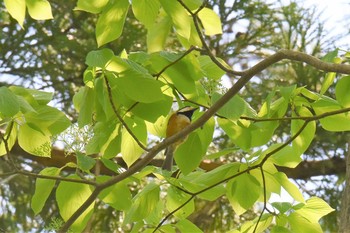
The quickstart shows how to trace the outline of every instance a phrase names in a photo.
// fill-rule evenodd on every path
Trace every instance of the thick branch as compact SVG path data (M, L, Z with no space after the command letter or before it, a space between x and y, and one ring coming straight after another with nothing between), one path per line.
M284 172L289 178L296 179L308 179L314 176L331 175L340 175L345 173L345 166L346 164L344 159L337 157L333 157L335 158L325 160L317 161L304 161L300 163L297 167L293 168L281 167L277 167L279 171ZM51 158L34 156L28 153L23 150L17 145L15 145L10 153L17 157L22 157L36 162L46 167L61 167L70 162L76 163L75 156L65 156L63 151L58 149L53 149L52 151ZM213 170L218 167L226 164L222 162L216 162L203 160L199 167L205 171L209 171ZM101 174L106 175L112 176L116 174L101 164ZM163 163L163 159L154 159L148 164L152 166L161 167ZM127 165L120 156L114 159L117 164L126 169L127 169ZM76 169L71 168L73 173ZM65 170L69 170L68 166Z

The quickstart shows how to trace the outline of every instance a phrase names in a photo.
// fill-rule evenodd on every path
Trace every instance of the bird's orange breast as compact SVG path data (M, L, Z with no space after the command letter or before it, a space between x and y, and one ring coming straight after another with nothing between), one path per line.
M191 123L190 119L187 117L181 114L174 113L169 119L166 132L166 136L169 137L179 132Z

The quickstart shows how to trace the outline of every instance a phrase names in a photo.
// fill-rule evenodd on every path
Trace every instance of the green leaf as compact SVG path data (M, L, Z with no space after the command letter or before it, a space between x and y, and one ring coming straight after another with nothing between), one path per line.
M101 122L101 121L96 123L93 129L94 133L94 136L90 140L87 145L86 150L86 152L89 156L91 154L100 153L104 156L105 152L110 145L113 141L115 139L118 137L119 133L120 124L118 123L114 120L112 120L105 122ZM113 157L119 152L120 148L121 147L117 147L113 148L116 149Z
M273 134L279 123L270 121L266 122L260 122L252 123L244 120L240 120L236 123L229 120L223 119L218 119L219 125L226 133L236 145L245 150L249 150L251 147L260 146L266 144L271 138Z
M177 89L181 92L185 94L191 94L195 93L196 89L194 80L192 77L199 77L199 70L195 71L195 67L190 64L188 60L184 61L181 60L168 68L162 74L162 78L165 78L169 83L174 84ZM151 55L150 61L156 74L158 72L159 72L165 67L169 65L174 58L178 56L178 54L166 53L156 53Z
M205 34L211 36L211 35L222 34L222 30L221 23L219 16L211 9L205 7L199 11L198 16L200 19L205 30Z
M333 62L333 61L338 55L339 50L337 47L335 50L328 52L325 56L321 58L322 61L327 62Z
M158 185L154 183L149 183L147 186L142 189L142 191L135 196L132 201L132 205L130 209L126 214L125 218L124 219L124 224L139 221L145 218L152 213L157 206L159 201L160 195L159 197L160 191L160 189Z
M18 100L17 96L10 91L7 87L0 87L0 117L12 117L19 112L20 108L19 100Z
M114 54L112 50L105 48L104 49L91 51L87 54L85 62L88 66L104 68L108 65L108 63L114 56Z
M102 12L97 21L96 26L96 36L97 42L99 47L120 37L122 32L126 15L128 11L129 5L129 0L119 0L117 1L110 1L110 3Z
M293 233L293 232L289 230L289 229L282 226L273 226L271 230L271 233Z
M46 0L25 0L28 10L29 15L34 19L39 20L53 19L50 3Z
M319 233L323 233L323 231L319 223L310 222L307 218L304 217L299 214L294 212L295 213L291 213L288 217L289 224L291 228L292 232L306 232Z
M95 93L93 89L88 87L81 87L77 93L73 96L73 103L75 107L79 113L78 119L78 123L79 127L82 127L91 123L92 121L92 117L94 109L94 107Z
M21 148L28 152L28 153L42 157L50 157L51 155L51 141L50 136L44 134L34 129L27 124L24 124L20 126L20 127L18 135L18 142Z
M321 126L326 130L331 131L349 131L350 129L350 114L348 113L342 113L344 114L339 114L328 116L324 118L320 119ZM342 109L342 106L334 100L326 97L323 97L317 101L312 104L312 106L316 114L319 115L333 111L336 111Z
M282 186L295 200L299 202L304 203L305 201L302 194L298 188L292 183L290 182L288 178L285 174L281 172L278 172L274 174L274 176L276 179Z
M185 232L198 233L202 233L204 232L195 225L195 224L190 221L186 219L181 219L176 223L176 227L179 231L180 232Z
M127 165L130 166L138 159L143 152L143 149L139 146L135 140L124 127L122 131L121 150L122 156ZM145 122L137 118L133 118L125 117L124 120L139 141L145 145L147 141L147 131L146 127Z
M310 121L307 125L299 135L293 140L292 145L293 149L299 153L301 154L305 152L313 140L315 136L316 129L316 125L315 121ZM295 135L300 129L304 124L305 121L301 120L293 120L291 124L291 129L292 135ZM311 117L314 115L305 107L301 107L299 108L298 109L298 115L304 117Z
M45 203L51 192L54 187L56 180L47 179L37 178L35 186L35 192L32 198L31 203L31 207L35 214L36 215L41 212L42 208L44 207ZM54 176L58 176L60 172L61 169L54 167L47 167L42 170L39 174L41 175Z
M183 46L184 48L188 49L192 46L195 46L202 47L202 43L200 39L196 30L196 28L192 19L190 22L190 34L189 38L185 37L182 36L178 34L177 37L180 42ZM201 27L200 25L199 27Z
M148 30L147 37L147 48L149 53L153 53L158 52L163 50L166 40L171 28L172 24L171 18L167 15L163 16L161 16L161 18L157 20L157 22L151 26Z
M168 189L166 200L166 207L169 212L173 211L190 199L191 197L190 195L183 192L177 188L173 187L175 186L170 186ZM175 216L181 219L183 219L189 216L195 210L194 205L194 201L192 200L189 202L178 211L174 213Z
M136 18L148 28L150 28L154 23L157 17L160 6L160 4L158 0L132 0L132 9Z
M115 162L111 160L104 158L100 158L100 160L106 168L107 168L117 174L118 174L120 170L118 169L121 169L121 166Z
M336 73L334 72L330 72L326 74L325 79L321 87L320 94L323 95L333 83L334 79L335 79ZM321 59L326 62L331 62L331 63L335 62L336 63L340 63L339 59L336 59L338 54L338 49L335 49L335 50L328 53Z
M197 185L195 186L189 187L189 188L192 192L196 192L204 189L210 186L218 183L224 179L230 177L235 174L239 171L240 164L238 163L229 163L231 164L226 164L219 167L211 171L204 173L201 175L195 178L191 178L190 181L191 183ZM218 185L198 195L199 197L204 199L206 200L213 201L225 194L226 190L223 185Z
M350 94L349 96L350 88L350 76L345 76L341 78L337 83L335 92L336 98L340 104L344 107L350 107Z
M197 9L202 5L203 5L204 0L183 0L184 4L191 10L192 10L192 11Z
M301 154L300 152L296 151L294 147L289 146L285 146L280 150L273 154L268 160L272 162L276 165L286 167L294 168L302 161ZM278 143L271 146L263 153L265 155L269 153L282 145L282 143Z
M85 172L89 172L94 166L96 163L95 159L92 158L88 156L81 153L77 153L76 155L77 159L77 164L78 168Z
M112 90L117 87L129 98L137 102L146 103L151 103L163 100L165 99L161 90L162 83L159 81L154 79L137 76L128 76L124 77L116 78L113 83Z
M171 108L173 99L169 96L165 95L163 95L164 100L156 101L158 102L148 103L139 103L130 111L133 113L137 116L150 122L154 123L161 116L167 116Z
M272 205L272 206L278 210L280 214L283 214L290 210L291 210L292 206L292 204L288 202L274 202L270 204Z
M202 157L204 153L202 149L201 141L197 133L192 133L194 134L190 134L187 140L177 148L174 154L174 158L181 171L186 175L188 174L196 168L198 167L201 161Z
M19 24L23 29L24 18L25 20L26 7L25 0L4 0L5 6L9 13Z
M91 187L89 185L80 183L68 182L61 181L57 188L56 193L56 200L59 208L59 212L64 221L66 221L76 212L92 193ZM70 229L74 232L82 232L91 216L92 216L94 203L87 207L85 211L79 215L79 217L75 220ZM80 178L76 175L72 175L68 177L70 178L79 180Z
M245 111L248 105L242 98L237 95L236 95L228 101L220 110L219 108L218 114L232 120L238 120L240 117ZM212 97L212 99L213 103L217 102L222 96L221 94L215 93L214 93Z
M105 203L108 204L117 210L127 210L131 207L132 203L131 200L132 198L131 193L127 184L127 181L122 181L109 187L105 189L99 194L99 198ZM96 178L98 182L106 182L111 177L104 176L100 176Z
M160 0L160 2L167 14L170 16L173 23L175 27L176 33L185 38L188 39L190 38L191 26L191 19L185 9L176 1Z
M33 112L29 112L24 115L27 123L33 125L39 129L47 135L56 135L62 132L69 127L71 123L64 113L55 108L48 106L38 106L35 110L37 111Z
M88 0L90 1L84 0L78 0L77 2L77 6L73 9L76 10L80 10L88 12L95 14L100 13L103 8L105 7L108 2L108 0Z
M224 71L220 68L213 62L209 56L205 55L198 57L198 58L201 68L202 71L206 77L216 80L220 79L226 72ZM217 58L215 59L219 59L221 58Z
M230 184L228 188L228 195L230 202L234 209L237 214L241 214L240 208L236 208L236 205L240 205L243 209L247 210L251 208L258 199L261 193L262 189L260 184L256 178L250 174L244 173L234 179ZM249 192L246 191L249 190Z
M45 105L49 103L52 99L53 97L53 93L51 92L47 92L30 89L25 88L17 86L12 86L8 88L12 91L10 92L14 93L19 98L19 102L21 107L21 111L25 111L23 113L30 111L35 111L33 108L39 105Z
M7 146L1 139L0 144L0 156L7 154L7 149L11 150L17 141L18 128L18 124L14 121L15 122L9 122L6 128L6 130L4 134L3 133L3 137L7 139ZM11 125L9 124L15 124L11 127L8 127ZM7 147L9 148L6 148Z
M334 209L329 206L325 201L317 197L312 197L306 201L305 205L301 208L294 211L310 221L314 223L318 223L319 219L324 216L334 211Z
M203 157L206 153L210 144L211 144L213 140L213 136L215 127L215 121L213 117L212 116L201 128L201 129L196 131L200 139L202 147L202 155ZM197 114L197 111L195 114L195 119L199 118L200 116L204 114L204 112L201 112Z

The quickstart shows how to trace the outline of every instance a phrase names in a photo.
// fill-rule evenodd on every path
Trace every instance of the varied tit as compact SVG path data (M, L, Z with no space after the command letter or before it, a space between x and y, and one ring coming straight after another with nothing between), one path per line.
M168 121L166 132L166 137L170 137L174 135L179 132L191 123L191 119L193 114L198 108L195 108L187 106L183 108L172 114ZM171 170L173 163L173 156L174 152L178 145L179 145L184 141L186 140L186 137L172 144L166 149L165 154L166 157L162 166L162 169L166 170L171 171Z

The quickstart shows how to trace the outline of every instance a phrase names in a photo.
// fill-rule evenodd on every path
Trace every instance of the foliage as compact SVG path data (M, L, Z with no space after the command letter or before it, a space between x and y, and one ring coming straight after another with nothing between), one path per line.
M53 96L46 92L13 86L0 88L0 119L4 130L1 134L0 152L9 158L14 171L3 175L21 174L37 177L35 192L32 197L31 205L35 214L40 214L54 189L59 213L64 222L58 231L82 231L94 223L93 216L107 214L110 209L124 216L119 230L138 232L169 232L184 231L203 232L187 218L195 211L195 200L215 201L226 197L236 215L241 215L251 210L259 212L255 218L233 227L230 232L262 232L267 229L273 232L323 232L318 220L334 210L326 202L316 196L305 200L301 192L277 166L294 168L302 161L301 157L307 150L315 137L317 128L332 132L349 131L349 76L336 77L335 72L349 74L349 66L344 64L347 60L334 51L326 55L323 62L305 54L287 50L281 50L246 71L234 71L226 62L212 53L205 36L216 36L222 32L220 17L203 1L175 0L91 1L78 0L76 10L88 12L97 16L95 35L98 47L87 54L85 61L86 68L82 77L84 84L74 95L73 102L75 108L79 113L77 124L80 128L92 127L93 135L82 150L76 153L77 162L68 163L61 168L47 167L37 174L24 172L12 160L11 152L17 139L20 147L29 153L38 156L51 156L51 138L59 134L70 126L70 121L61 111L48 105ZM238 94L251 78L285 58L309 63L317 69L328 71L318 91L298 84L277 85L264 99L257 99L254 105ZM106 45L121 37L130 10L147 31L147 51L123 51L116 53ZM155 144L149 143L153 136L164 138L167 117L173 104L174 99L178 106L190 105L200 106L203 111L194 113L194 124L178 135ZM209 149L213 139L215 129L224 131L243 156L239 161L227 163L207 172L198 168L203 158L231 157L232 150L212 154ZM147 165L159 152L185 134L189 134L188 139L176 151L175 158L179 171L176 176L159 168ZM46 19L51 17L48 1L31 0L25 2L30 16L35 19ZM9 13L24 28L25 6L15 7L11 1L4 1ZM219 80L224 74L241 77L230 90L224 91L217 87ZM293 197L295 203L269 201L272 194L280 194L284 188ZM115 174L105 177L91 171L95 164L103 164ZM286 121L289 126L280 141L276 142L273 137ZM168 50L167 41L170 37L183 47L181 51ZM114 160L119 154L129 167L123 171ZM335 97L327 92L335 80ZM67 175L67 168L76 168L77 174ZM51 226L56 226L61 222L54 217ZM135 183L143 188L135 189ZM284 12L287 17L292 12ZM207 88L210 83L215 88Z

